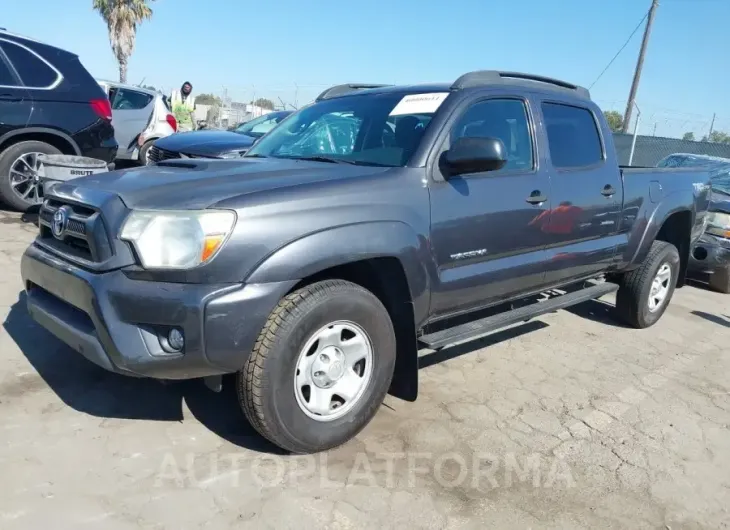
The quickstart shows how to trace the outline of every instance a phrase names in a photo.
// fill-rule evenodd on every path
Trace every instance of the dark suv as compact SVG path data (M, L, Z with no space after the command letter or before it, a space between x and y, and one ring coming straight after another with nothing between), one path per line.
M117 147L111 122L111 110L109 101L102 89L74 54L0 29L0 199L13 208L24 211L42 201L42 192L39 186L39 154L72 154L86 156L111 162L116 155Z

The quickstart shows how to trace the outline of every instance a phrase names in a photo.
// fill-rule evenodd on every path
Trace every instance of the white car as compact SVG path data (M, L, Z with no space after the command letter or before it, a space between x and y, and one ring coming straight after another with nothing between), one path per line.
M104 80L96 80L108 95L112 110L112 122L115 132L115 138L119 145L117 159L138 161L144 165L148 162L147 152L155 140L171 135L177 131L177 123L165 96L153 90Z

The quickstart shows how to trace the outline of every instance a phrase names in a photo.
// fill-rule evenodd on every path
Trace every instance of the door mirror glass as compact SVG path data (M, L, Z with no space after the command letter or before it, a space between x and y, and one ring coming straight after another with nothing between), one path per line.
M449 149L440 156L440 168L443 175L447 178L465 174L495 171L504 167L507 162L507 156L504 144L500 139L488 137L462 137L455 140Z

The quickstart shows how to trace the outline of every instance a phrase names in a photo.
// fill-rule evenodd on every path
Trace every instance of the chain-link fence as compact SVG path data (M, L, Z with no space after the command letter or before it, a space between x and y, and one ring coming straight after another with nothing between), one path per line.
M699 154L726 158L730 158L730 144L726 143L704 142L692 141L679 139L641 135L637 135L632 159L631 152L634 139L632 134L614 133L613 137L620 165L628 165L652 167L665 157L676 153Z

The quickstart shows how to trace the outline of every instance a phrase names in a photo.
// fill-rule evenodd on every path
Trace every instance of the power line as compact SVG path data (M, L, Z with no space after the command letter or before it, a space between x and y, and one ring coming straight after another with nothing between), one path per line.
M647 18L650 11L647 11L639 22L636 27L626 41L621 47L615 55L590 86L589 85L589 90L595 85L610 67L629 43Z

